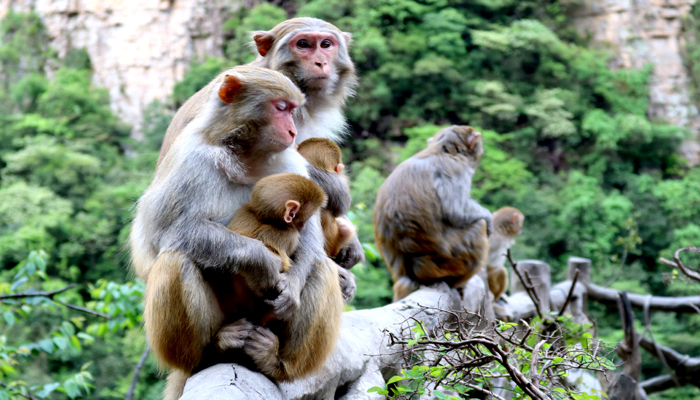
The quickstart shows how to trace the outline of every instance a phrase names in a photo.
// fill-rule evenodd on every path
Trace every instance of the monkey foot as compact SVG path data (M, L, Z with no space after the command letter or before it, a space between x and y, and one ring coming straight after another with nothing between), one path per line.
M231 324L226 325L220 329L215 338L215 342L218 349L223 352L228 349L239 348L243 347L251 331L255 326L245 319L241 319Z
M259 370L265 374L276 378L279 373L280 360L279 357L279 339L274 333L267 328L256 326L250 332L243 348L245 352L254 362Z

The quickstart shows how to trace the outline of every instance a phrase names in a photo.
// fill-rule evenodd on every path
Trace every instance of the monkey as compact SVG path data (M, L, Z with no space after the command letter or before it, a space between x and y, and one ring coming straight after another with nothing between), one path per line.
M347 177L342 173L344 168L341 151L337 145L328 139L322 138L310 138L299 144L297 150L311 165L319 169L335 173L342 176L347 183ZM336 257L342 248L348 245L352 238L356 233L355 227L344 218L335 218L330 210L324 209L321 213L321 225L323 229L325 241L325 249L329 257Z
M428 284L443 281L459 289L487 263L489 247L488 236L492 230L492 214L470 197L471 182L483 152L482 134L467 126L452 126L441 130L430 140L427 148L400 164L389 176L378 191L373 218L374 232L377 247L391 272L394 283L394 302L402 299L416 289L418 284Z
M313 182L299 175L291 173L272 175L264 178L257 182L253 188L250 201L236 211L227 226L231 230L245 236L261 240L272 252L281 257L282 261L282 272L286 272L292 267L289 255L293 254L299 243L300 231L311 216L326 203L326 196L322 189Z
M306 96L307 101L299 106L294 116L299 142L312 137L324 137L339 143L347 132L347 125L342 109L347 98L353 95L358 81L349 51L352 40L351 34L340 30L335 26L320 19L304 17L291 19L280 23L270 30L252 32L252 44L259 55L249 65L276 70L288 77ZM309 165L303 160L295 160L292 166L281 168L279 172L293 172L296 168L306 167L311 178L328 194L327 208L336 217L346 214L351 202L349 194L343 195L343 180L336 174L332 174ZM175 115L164 137L157 165L162 163L176 139L202 110L207 98L199 92L187 100ZM357 237L354 233L352 239L335 258L336 263L348 269L363 260L364 252ZM346 219L346 225L353 225Z
M281 275L281 259L268 250L262 242L233 232L225 226L235 211L250 198L253 185L262 178L281 172L291 172L310 178L303 159L293 147L297 132L292 116L298 106L304 104L304 95L287 77L273 70L252 66L238 66L223 72L199 92L201 103L198 113L189 121L156 171L153 181L138 201L129 239L133 270L147 283L144 298L144 323L149 343L156 357L171 369L164 397L169 400L180 397L186 380L197 368L213 359L207 348L222 352L229 347L244 346L245 352L262 371L268 371L279 379L294 379L316 370L336 343L344 300L352 297L355 287L352 274L325 257L319 217L315 213L300 232L299 245L293 256L294 267ZM245 317L259 312L258 308L246 308L248 302L262 304L275 315L276 333L246 321ZM239 303L224 312L217 295L241 288ZM271 363L284 369L280 371L270 367Z
M520 235L525 217L521 211L512 207L502 207L493 213L493 220L494 232L489 238L489 258L487 266L487 272L489 288L494 297L494 303L498 301L505 292L508 285L508 274L505 267L506 252L515 242L515 237Z

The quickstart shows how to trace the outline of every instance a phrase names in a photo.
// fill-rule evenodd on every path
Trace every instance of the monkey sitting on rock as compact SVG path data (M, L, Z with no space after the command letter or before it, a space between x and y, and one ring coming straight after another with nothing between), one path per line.
M487 271L489 288L494 297L493 302L497 302L507 289L508 283L508 274L505 266L506 254L508 250L515 242L515 237L520 235L525 217L523 213L516 208L510 207L502 207L493 213L493 219L494 231L489 239L490 248L489 253L489 259L487 267Z
M451 126L440 131L430 140L427 148L399 165L379 188L374 213L374 230L377 247L390 270L394 282L394 301L404 298L417 288L418 284L445 282L453 287L460 288L487 263L489 252L488 234L492 229L492 214L470 197L472 179L483 152L482 135L469 126Z
M344 168L341 151L337 145L328 139L322 138L311 138L304 141L298 145L298 151L311 165L321 170L335 173L341 176L347 183L347 178L343 172ZM325 240L325 249L329 257L336 257L342 249L349 244L356 232L355 226L344 217L337 217L331 210L324 208L321 212L321 224L323 229Z

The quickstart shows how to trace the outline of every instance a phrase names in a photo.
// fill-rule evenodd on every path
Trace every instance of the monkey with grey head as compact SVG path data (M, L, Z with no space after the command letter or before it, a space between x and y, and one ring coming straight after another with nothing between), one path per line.
M441 130L430 140L427 148L400 164L383 183L378 192L373 219L376 244L390 271L394 282L394 301L400 300L416 289L418 285L445 282L454 287L460 288L488 262L489 244L488 236L492 230L492 214L470 197L472 179L483 152L482 134L467 126L453 126Z

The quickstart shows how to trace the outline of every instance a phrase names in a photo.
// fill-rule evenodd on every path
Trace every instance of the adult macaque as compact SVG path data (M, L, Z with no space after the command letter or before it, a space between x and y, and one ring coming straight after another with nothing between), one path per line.
M505 263L507 250L515 243L515 239L521 232L525 216L522 212L515 208L511 207L502 207L493 213L493 220L494 232L489 238L490 247L487 268L487 272L489 288L494 297L494 302L497 302L507 289L508 283L508 275Z
M378 191L373 221L377 247L390 270L394 282L394 301L400 300L416 289L418 284L430 284L442 281L459 288L487 263L489 247L488 236L492 229L492 214L470 197L471 182L483 151L482 135L467 126L453 126L439 131L429 143L427 148L399 165L390 175Z
M236 211L227 226L231 230L242 235L262 241L272 252L281 257L282 261L282 272L288 271L291 267L290 255L294 253L298 245L300 237L300 231L311 216L326 203L326 197L322 189L313 182L297 174L288 173L269 176L260 180L253 188L250 201Z
M312 166L330 172L334 172L347 179L343 173L344 166L342 162L342 156L340 148L330 140L323 138L311 138L300 143L297 150ZM321 225L323 229L325 241L325 250L330 257L336 257L342 248L346 247L349 244L356 232L355 227L345 217L340 217L336 218L331 211L327 209L323 209L321 213Z
M240 346L245 343L246 351L263 371L270 362L303 363L303 368L290 369L288 376L291 380L311 370L323 361L334 345L343 305L343 295L349 298L354 290L352 275L331 262L324 254L322 233L318 217L313 216L300 233L300 244L293 257L293 268L281 275L281 260L266 248L262 242L233 232L224 226L236 210L250 198L253 185L266 176L281 172L294 172L308 177L304 160L292 146L297 133L292 116L295 109L305 101L303 94L288 78L278 72L254 66L239 66L226 71L217 77L197 94L201 102L157 170L153 181L139 201L130 237L132 264L138 276L146 281L144 320L149 342L156 356L172 369L166 388L166 400L180 397L186 379L198 365L206 364L205 348L226 349L227 345ZM265 329L249 329L241 319L259 310L245 308L250 299L266 299L262 302L277 317L285 345L268 347L278 338ZM239 313L222 310L217 298L220 288L212 285L231 281L239 276L242 286ZM312 355L303 354L310 341L326 343ZM316 329L315 335L304 335L310 329ZM231 320L237 323L223 326ZM325 321L319 329L319 320Z
M346 123L341 108L357 83L354 67L348 52L352 37L330 23L314 18L296 18L282 22L269 31L253 32L253 38L259 57L249 64L278 71L287 76L306 96L306 102L299 106L294 116L298 136L297 142L313 137L322 137L340 141L346 129ZM288 159L293 165L282 167L279 172L294 172L301 168L308 168L308 174L325 191L329 198L326 208L332 211L335 216L344 215L349 208L351 200L348 192L343 192L344 182L338 176L315 168L298 159ZM158 161L160 166L176 139L201 110L208 99L200 92L190 98L176 113L165 135ZM341 267L350 268L362 260L364 253L357 237L353 236L351 243L343 248L335 259Z

